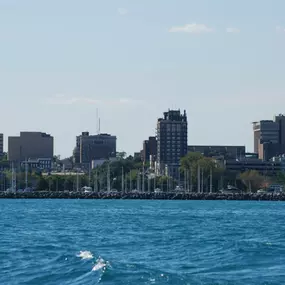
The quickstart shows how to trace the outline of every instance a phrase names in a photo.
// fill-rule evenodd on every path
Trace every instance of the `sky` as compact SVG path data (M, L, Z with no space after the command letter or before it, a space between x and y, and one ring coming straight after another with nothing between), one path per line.
M272 119L274 115L285 112L285 31L285 0L231 0L139 0L60 0L39 1L35 0L0 0L0 132L5 134L5 150L7 150L7 137L19 135L20 131L40 131L52 134L55 140L55 153L65 157L70 156L75 145L75 137L83 131L97 132L96 110L99 110L101 132L117 135L117 149L131 154L142 149L142 141L155 134L157 119L168 109L186 109L188 117L188 144L219 145L246 145L248 152L253 150L252 122L264 119Z

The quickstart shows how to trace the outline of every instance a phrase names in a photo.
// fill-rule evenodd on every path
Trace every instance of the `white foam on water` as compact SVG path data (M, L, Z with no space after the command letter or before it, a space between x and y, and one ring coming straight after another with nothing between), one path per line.
M108 262L104 262L106 261L100 257L97 260L95 265L93 266L92 271L97 271L103 269L104 272L106 268L106 267L108 264Z
M93 254L89 251L80 251L76 256L84 260L91 259L93 258Z

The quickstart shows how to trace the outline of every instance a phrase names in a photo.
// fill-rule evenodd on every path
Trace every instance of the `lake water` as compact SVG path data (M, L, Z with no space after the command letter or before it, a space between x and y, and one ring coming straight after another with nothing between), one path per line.
M145 284L243 284L285 284L285 202L196 201L152 201L100 200L0 200L0 285L61 285L130 284L134 285Z

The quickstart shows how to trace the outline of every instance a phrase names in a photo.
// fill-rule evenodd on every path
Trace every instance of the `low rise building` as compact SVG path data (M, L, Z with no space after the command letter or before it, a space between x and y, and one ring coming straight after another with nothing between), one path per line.
M21 162L21 167L24 168L25 168L27 164L27 166L29 170L36 170L47 171L51 171L52 167L52 159L48 158L39 158L37 159L30 159Z
M237 159L235 160L225 160L224 162L224 166L227 170L239 172L243 172L251 170L255 170L259 172L260 174L265 175L273 176L279 174L277 173L285 171L285 164L284 159L274 159L269 161L265 161L260 159L243 159L239 160Z
M83 164L91 164L92 160L104 159L108 159L112 157L116 157L116 143L117 137L109 134L90 135L89 132L83 132L81 135L76 137L76 146L74 152L74 161L77 165L78 163Z
M198 152L202 154L207 157L211 157L222 156L226 159L240 159L244 157L245 157L246 150L245 146L241 146L221 145L189 145L188 148L188 152Z

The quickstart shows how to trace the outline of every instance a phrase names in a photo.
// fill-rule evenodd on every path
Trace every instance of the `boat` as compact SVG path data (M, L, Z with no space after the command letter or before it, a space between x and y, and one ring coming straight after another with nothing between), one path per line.
M243 191L239 189L238 188L228 184L226 189L222 189L218 191L224 194L231 194L240 193Z
M92 191L92 187L85 186L81 188L81 192L82 191L85 193L91 193Z
M160 188L156 188L154 191L154 193L159 194L164 192L160 189Z
M116 189L111 189L109 193L112 194L118 194L118 190Z

